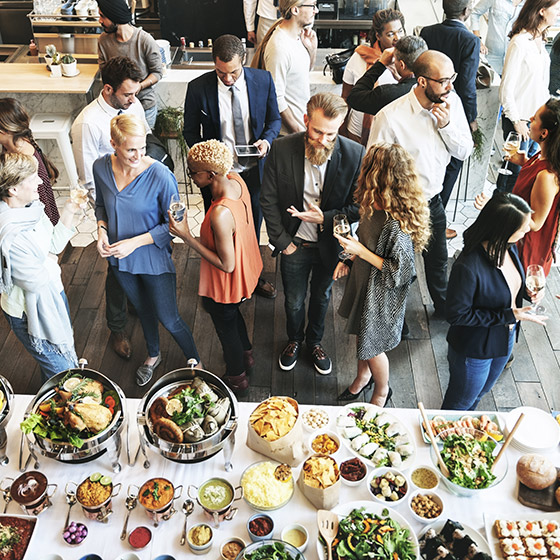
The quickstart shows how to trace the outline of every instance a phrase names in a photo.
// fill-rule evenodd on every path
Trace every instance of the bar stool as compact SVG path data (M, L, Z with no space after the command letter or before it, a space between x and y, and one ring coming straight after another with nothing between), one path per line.
M72 120L70 116L62 114L38 113L31 118L30 124L30 128L35 139L53 140L57 143L70 183L71 188L78 185L78 176L70 140L70 131Z

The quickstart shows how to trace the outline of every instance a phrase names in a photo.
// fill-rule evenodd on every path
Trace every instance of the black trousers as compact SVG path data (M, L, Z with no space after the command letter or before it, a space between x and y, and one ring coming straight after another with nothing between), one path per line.
M108 264L105 288L106 306L106 319L108 328L113 332L118 333L124 331L127 323L127 297L123 289L112 271L112 267Z

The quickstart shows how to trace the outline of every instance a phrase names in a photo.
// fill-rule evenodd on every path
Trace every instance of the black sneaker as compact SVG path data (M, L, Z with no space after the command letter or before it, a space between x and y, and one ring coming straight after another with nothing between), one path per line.
M291 370L296 365L300 350L301 346L299 342L295 341L289 341L288 345L284 349L279 358L279 365L282 370L287 371Z
M311 351L313 363L317 372L323 375L329 374L332 370L332 363L330 359L320 344L317 344L313 346Z

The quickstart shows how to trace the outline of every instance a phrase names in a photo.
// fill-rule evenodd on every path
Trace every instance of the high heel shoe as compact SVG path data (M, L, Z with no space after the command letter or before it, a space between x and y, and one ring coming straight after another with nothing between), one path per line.
M343 393L338 396L338 400L343 401L351 401L357 399L366 389L370 389L373 384L373 377L371 377L367 384L357 393L355 394L349 391L349 388L346 388Z
M393 392L391 387L389 387L389 388L385 403L384 402L383 409L387 404L390 399L391 399Z

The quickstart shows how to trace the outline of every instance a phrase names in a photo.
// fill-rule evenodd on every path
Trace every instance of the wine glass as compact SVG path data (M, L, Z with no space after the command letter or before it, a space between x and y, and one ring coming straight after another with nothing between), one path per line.
M520 135L516 132L511 132L509 133L503 146L503 150L510 158L515 155L518 151L520 147L521 142ZM505 166L499 169L498 173L505 175L512 175L513 172L508 168L508 160L505 161Z
M172 195L170 203L169 209L173 217L177 222L181 222L184 218L186 208L185 195L178 193Z
M82 209L84 218L87 216L88 196L88 190L82 186L78 185L74 185L70 190L70 198L73 203L77 205Z
M333 232L340 236L345 238L349 238L351 231L350 224L346 215L342 214L336 214L333 219ZM344 260L351 258L353 255L344 251L339 253L339 259Z
M546 279L542 265L532 264L527 267L526 278L526 286L528 291L532 293L537 293L545 288L546 283ZM545 312L545 307L536 303L532 304L531 314L541 314Z

